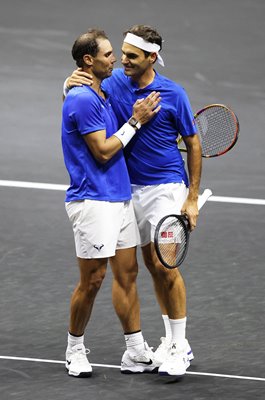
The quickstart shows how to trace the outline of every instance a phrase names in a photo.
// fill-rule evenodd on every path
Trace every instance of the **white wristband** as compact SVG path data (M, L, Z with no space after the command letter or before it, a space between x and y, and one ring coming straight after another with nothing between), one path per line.
M69 91L68 87L67 86L67 82L68 78L66 78L63 85L63 95L66 97Z
M126 123L113 135L115 136L120 140L123 145L124 148L132 138L135 135L136 131L130 124Z

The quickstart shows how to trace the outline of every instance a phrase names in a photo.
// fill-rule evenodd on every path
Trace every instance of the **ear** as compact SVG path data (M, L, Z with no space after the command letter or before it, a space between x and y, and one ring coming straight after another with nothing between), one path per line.
M150 63L153 64L156 62L157 58L157 54L155 53L150 53Z
M91 55L87 54L83 56L83 61L84 63L87 67L91 67L93 64L93 57Z

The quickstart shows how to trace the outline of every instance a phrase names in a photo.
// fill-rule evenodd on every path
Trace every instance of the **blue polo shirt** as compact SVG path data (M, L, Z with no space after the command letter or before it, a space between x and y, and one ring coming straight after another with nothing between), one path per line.
M70 177L70 186L66 193L66 201L73 201L87 199L110 201L113 202L130 200L131 196L130 184L128 172L122 150L118 151L107 163L102 164L97 161L89 149L85 141L83 136L99 130L106 130L106 137L109 137L118 130L118 123L108 98L105 100L96 93L90 86L74 87L67 95L63 105L62 118L62 145L65 164Z
M160 103L162 107L158 114L140 129L124 150L126 160L131 182L132 184L147 185L162 184L160 183L184 182L188 187L188 178L185 168L184 161L176 144L176 140L179 134L186 136L192 135L196 133L196 128L193 115L188 97L185 91L182 87L171 80L157 73L152 83L146 87L142 89L129 77L124 74L123 69L115 69L111 77L104 80L103 85L104 89L110 94L111 103L120 125L127 121L132 114L132 106L137 99L144 98L153 91L160 91L162 99Z

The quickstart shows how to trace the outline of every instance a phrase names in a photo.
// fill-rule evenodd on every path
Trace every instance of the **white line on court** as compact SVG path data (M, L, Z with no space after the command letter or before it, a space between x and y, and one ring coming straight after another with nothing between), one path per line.
M0 186L7 187L11 187L31 189L53 190L58 191L66 191L68 187L67 185L58 184L42 183L34 182L18 181L4 180L0 180ZM260 205L265 205L265 199L242 198L235 197L215 196L211 196L208 201L218 202L233 203L239 204Z
M226 374L208 373L200 372L196 372L186 371L187 375L192 375L205 376L223 378L236 379L247 380L260 381L265 382L265 378L254 377L246 376L230 375ZM45 359L33 358L20 357L4 356L0 356L0 359L6 360L21 361L37 362L42 363L64 364L66 363L63 361ZM107 368L120 369L120 366L116 365L104 364L99 364L91 363L92 366Z
M11 187L31 189L53 190L58 191L65 191L68 187L67 185L32 182L3 180L0 180L0 186L7 187ZM208 201L233 203L242 204L265 205L265 200L261 199L239 198L233 197L215 196L211 196ZM191 372L191 371L186 373L190 375L206 376L223 378L236 379L248 380L261 381L265 382L265 378L242 376L211 373L195 372ZM32 358L18 357L4 356L0 356L0 359L20 361L27 361L34 362L47 363L64 364L64 361L53 360ZM92 366L96 366L106 368L111 368L118 369L121 367L119 366L104 364L91 364Z
M30 189L37 189L52 190L63 191L67 190L68 186L67 185L57 184L42 183L34 182L16 181L4 180L0 180L0 186L9 187L23 188Z

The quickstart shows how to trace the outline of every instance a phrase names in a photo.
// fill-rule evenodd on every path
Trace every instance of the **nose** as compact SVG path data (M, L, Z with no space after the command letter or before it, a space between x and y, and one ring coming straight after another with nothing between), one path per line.
M121 59L122 64L124 64L128 63L128 59L126 55L124 54L122 54Z

